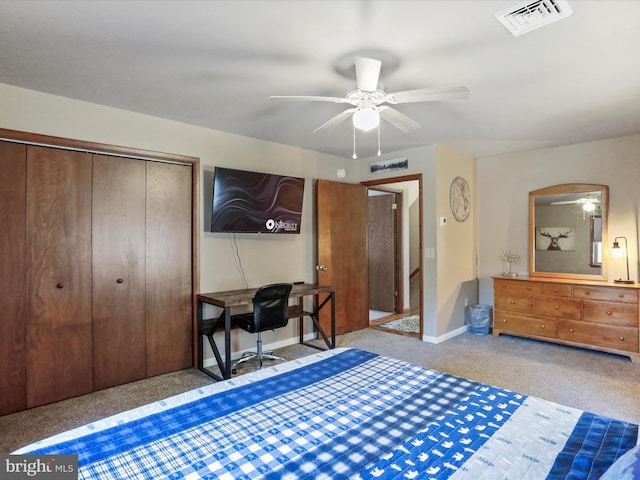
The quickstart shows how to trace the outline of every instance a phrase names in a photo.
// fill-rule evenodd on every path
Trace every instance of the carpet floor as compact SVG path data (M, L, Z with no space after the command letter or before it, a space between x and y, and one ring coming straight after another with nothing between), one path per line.
M499 337L489 335L481 336L465 333L439 344L430 344L413 337L391 333L382 329L369 328L337 336L337 346L359 348L455 375L545 399L595 413L640 424L640 365L633 363L626 357L503 335ZM187 369L96 392L86 395L0 417L0 453L7 453L37 440L113 414L211 383L211 378L197 370ZM296 344L274 351L287 359L298 358L318 351L304 345Z

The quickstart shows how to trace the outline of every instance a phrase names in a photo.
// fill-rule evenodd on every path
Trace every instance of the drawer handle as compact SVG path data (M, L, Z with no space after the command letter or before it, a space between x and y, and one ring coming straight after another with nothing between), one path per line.
M116 280L116 283L120 284L123 283L123 279L119 278Z
M554 290L555 293L558 293L559 291L558 287L557 289L556 287Z
M541 326L541 329L545 329L545 325L543 323Z
M516 302L516 301L512 299L510 302L511 304L515 304Z
M531 290L531 287L529 286L527 286L527 290Z
M502 318L502 322L505 323L507 323L507 319L506 318Z
M620 341L624 341L625 340L624 336L620 336L619 339Z
M621 293L617 296L620 298L624 298L624 294Z
M64 284L62 283L58 283L57 285L56 283L56 288L59 289L60 289L64 288Z
M570 328L569 331L570 333L574 333L574 329L572 328Z
M554 307L557 311L559 309L559 305L555 305Z
M589 296L590 295L590 291L585 291L585 295Z
M609 317L610 315L611 317L612 313L611 311L607 311L606 313Z

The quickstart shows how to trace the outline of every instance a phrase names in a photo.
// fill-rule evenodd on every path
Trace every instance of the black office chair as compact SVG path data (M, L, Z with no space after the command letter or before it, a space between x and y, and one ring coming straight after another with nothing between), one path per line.
M247 352L232 365L232 372L236 372L238 364L257 359L260 370L263 366L263 359L284 361L284 359L274 355L270 352L262 352L262 345L261 332L284 327L288 324L288 301L293 285L285 283L266 285L257 289L253 300L253 312L231 315L231 324L243 329L250 333L257 333L257 352Z

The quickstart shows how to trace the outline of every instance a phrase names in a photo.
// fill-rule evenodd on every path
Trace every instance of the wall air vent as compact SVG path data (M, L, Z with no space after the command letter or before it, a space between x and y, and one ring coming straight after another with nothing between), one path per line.
M500 11L495 13L494 16L512 35L516 37L552 23L572 15L572 10L566 0L525 0Z

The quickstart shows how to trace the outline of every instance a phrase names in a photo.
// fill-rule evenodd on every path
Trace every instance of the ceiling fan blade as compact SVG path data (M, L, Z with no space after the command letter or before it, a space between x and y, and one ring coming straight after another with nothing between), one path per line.
M378 60L362 57L355 57L355 64L357 88L360 90L367 92L375 92L377 89L380 71L381 69L381 62Z
M465 99L469 97L470 91L467 86L460 86L456 87L428 88L391 93L387 95L387 102L391 104L410 103L415 102L434 101L460 99Z
M579 198L579 199L563 201L556 201L550 202L550 205L560 205L577 204L596 203L600 203L600 201L596 199L586 198Z
M346 99L339 97L315 96L270 96L269 99L292 101L310 101L325 102L342 103L346 103Z
M395 127L404 132L407 133L420 128L420 124L399 111L388 106L379 106L379 112L381 117Z
M353 115L353 112L355 112L356 108L350 108L346 110L333 117L318 128L314 130L314 133L327 130L331 128L344 121Z

